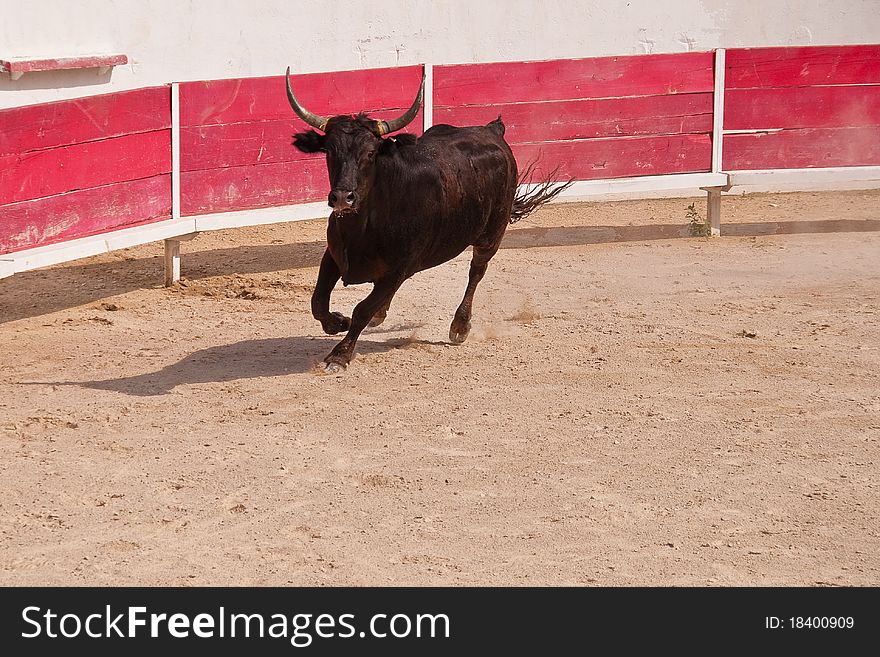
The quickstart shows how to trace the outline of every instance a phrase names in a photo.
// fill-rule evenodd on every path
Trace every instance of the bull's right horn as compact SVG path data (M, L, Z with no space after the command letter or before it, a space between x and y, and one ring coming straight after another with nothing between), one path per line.
M290 68L288 65L285 77L287 94L290 105L297 115L305 122L311 126L322 131L326 130L328 119L319 115L315 114L311 112L301 105L294 95L291 87L290 78Z

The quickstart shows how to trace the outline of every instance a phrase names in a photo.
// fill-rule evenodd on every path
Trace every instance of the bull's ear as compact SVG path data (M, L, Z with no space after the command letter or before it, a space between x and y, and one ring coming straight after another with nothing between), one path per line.
M308 130L310 131L295 134L293 144L299 150L306 153L313 153L325 150L325 136L321 135L313 130Z

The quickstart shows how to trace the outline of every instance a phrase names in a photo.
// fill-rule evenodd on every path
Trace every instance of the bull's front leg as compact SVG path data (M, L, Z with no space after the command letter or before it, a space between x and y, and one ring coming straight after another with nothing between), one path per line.
M325 359L325 372L332 373L337 372L347 367L352 358L355 346L360 334L378 311L389 306L393 297L405 278L397 276L383 278L375 282L374 287L368 296L356 305L352 314L351 322L347 335L336 346Z
M324 253L321 261L316 285L311 300L312 316L320 322L325 333L332 335L349 329L351 322L349 318L337 312L330 313L330 297L333 289L341 276L339 269L328 248Z

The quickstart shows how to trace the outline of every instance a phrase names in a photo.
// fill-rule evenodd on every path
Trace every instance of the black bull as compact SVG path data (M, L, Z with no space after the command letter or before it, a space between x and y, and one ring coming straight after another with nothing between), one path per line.
M473 245L468 284L449 331L450 342L460 345L469 334L474 292L499 246L508 224L532 212L571 183L555 186L545 182L530 193L517 196L518 177L516 160L503 137L505 129L500 117L485 126L459 127L435 125L418 138L408 134L384 137L408 125L416 116L423 98L424 81L412 106L403 116L388 122L368 118L365 114L336 116L328 119L311 113L298 102L291 89L288 70L286 75L288 100L299 117L325 134L312 130L294 135L294 144L301 152L326 152L330 186L328 201L333 211L328 220L327 241L311 303L313 314L327 334L347 333L324 360L328 373L345 368L352 358L357 339L366 326L382 323L395 293L415 273L445 263ZM374 283L371 293L354 308L351 318L330 310L330 294L340 277L344 284Z

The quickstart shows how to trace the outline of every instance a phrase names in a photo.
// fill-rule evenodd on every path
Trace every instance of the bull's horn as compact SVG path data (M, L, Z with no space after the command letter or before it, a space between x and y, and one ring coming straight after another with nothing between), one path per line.
M287 67L285 78L287 94L290 105L297 115L305 122L311 126L325 132L328 119L319 115L313 113L303 107L296 98L293 93L289 77L290 75L290 67Z
M422 102L424 93L425 77L423 73L423 75L419 91L413 103L406 113L397 118L390 121L381 121L377 122L380 135L391 133L402 129L412 122L419 110Z

